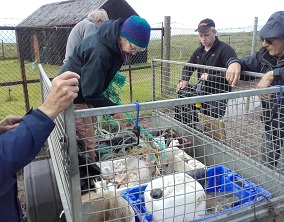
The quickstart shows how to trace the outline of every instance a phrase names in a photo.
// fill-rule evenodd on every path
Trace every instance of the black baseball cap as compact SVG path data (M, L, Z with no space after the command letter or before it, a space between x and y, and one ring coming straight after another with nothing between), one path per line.
M213 20L208 18L204 19L198 24L198 28L194 31L206 31L212 27L215 27L215 24Z
M274 13L270 16L270 17L266 23L260 30L258 35L263 38L284 38L284 11L278 11Z

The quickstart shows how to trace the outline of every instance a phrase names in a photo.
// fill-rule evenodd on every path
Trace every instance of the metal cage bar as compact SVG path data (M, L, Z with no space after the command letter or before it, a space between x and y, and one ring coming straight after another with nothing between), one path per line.
M262 89L254 89L256 81L255 77L251 84L226 93L192 96L194 97L177 98L174 91L177 77L185 64L181 63L169 62L167 66L170 73L170 82L161 95L160 80L155 72L155 86L153 94L160 92L154 97L157 101L135 104L70 111L60 123L65 126L57 129L62 132L52 139L60 141L60 135L67 135L68 145L65 149L60 143L52 144L54 150L65 150L71 160L76 160L80 155L86 161L78 165L74 164L69 166L79 168L73 169L76 176L80 172L80 178L70 176L70 172L58 178L62 182L61 189L65 194L66 202L70 205L68 209L78 215L79 221L98 220L116 221L120 219L126 221L150 221L154 219L159 220L158 215L162 212L162 221L186 219L200 221L206 220L215 221L250 221L261 218L272 218L279 212L283 211L284 192L282 188L284 181L282 173L284 169L271 167L264 163L261 157L267 155L261 152L263 128L263 124L260 120L262 113L258 96L264 94L279 96L280 87L273 87ZM100 174L92 174L91 167L94 163L87 161L89 151L81 147L77 150L78 140L76 140L74 118L91 117L96 118L94 125L96 143L94 149L97 156L96 164L101 170ZM225 115L220 118L214 118L203 113L206 108L191 109L198 103L202 104L220 100L228 100ZM158 205L149 195L150 187L154 188L157 184L161 185L160 189L164 191L173 189L173 199L162 198ZM181 122L177 115L186 114L185 118L196 118L195 126ZM55 165L62 167L58 171L66 170L63 156ZM122 119L116 120L107 114L123 113ZM163 60L152 68L160 71L161 63L167 62ZM205 67L212 72L220 72L218 68ZM185 178L182 183L177 182L180 175ZM175 206L169 205L167 200L174 200ZM187 191L189 184L196 188ZM78 189L70 189L76 185L80 185ZM282 121L280 115L274 117ZM252 74L259 78L261 74ZM175 187L183 187L179 191ZM137 129L138 125L140 129L140 135ZM189 208L195 210L187 212ZM164 183L170 178L170 182ZM86 186L82 187L83 181Z

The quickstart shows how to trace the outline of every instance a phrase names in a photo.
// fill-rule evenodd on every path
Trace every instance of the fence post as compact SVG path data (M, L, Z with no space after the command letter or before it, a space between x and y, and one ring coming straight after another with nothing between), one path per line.
M16 39L18 55L18 59L20 64L21 71L21 75L23 83L22 82L23 87L25 102L26 107L26 111L30 109L29 99L27 83L25 68L23 55L24 53L22 42L19 41L19 37L20 33L16 30Z
M252 46L251 55L255 54L256 43L257 33L258 19L258 17L255 17L254 24L253 36L252 41Z
M130 93L130 103L132 103L133 99L133 94L132 79L132 71L131 67L132 59L132 55L130 55L129 58L128 62L129 60L129 85L130 89L129 87Z
M254 24L253 36L252 40L252 44L251 55L254 55L255 53L256 44L257 32L258 21L258 17L255 17ZM245 109L247 113L249 111L250 97L247 97L246 102L246 107Z
M171 17L169 16L165 16L164 21L165 26L164 27L164 41L163 50L164 48L163 59L166 60L170 60L170 56L171 38ZM170 76L169 64L165 64L165 67L163 64L162 68L161 79L162 83L161 92L162 93L169 90Z
M1 40L2 42L2 53L3 59L5 59L4 52L4 45L3 40Z
M33 35L33 48L35 61L36 59L39 64L40 62L40 56L38 42L37 34L35 32Z

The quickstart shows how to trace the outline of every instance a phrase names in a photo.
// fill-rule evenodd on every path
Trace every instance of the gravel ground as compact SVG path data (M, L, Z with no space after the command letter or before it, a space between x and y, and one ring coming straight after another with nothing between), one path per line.
M21 203L21 204L25 218L27 221L26 212L26 198L24 184L24 171L23 169L19 171L17 175L18 183L18 196Z

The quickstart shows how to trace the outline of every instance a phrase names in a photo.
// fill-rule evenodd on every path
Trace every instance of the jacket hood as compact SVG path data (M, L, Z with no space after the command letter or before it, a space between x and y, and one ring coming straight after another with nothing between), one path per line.
M98 31L98 37L100 42L101 42L109 48L116 51L120 48L117 46L118 42L118 38L120 34L120 29L123 23L122 19L120 18L116 20L108 20L99 26Z
M274 38L272 37L279 38L284 38L284 11L279 11L272 14L264 26L263 26L259 32L259 36L263 38Z

